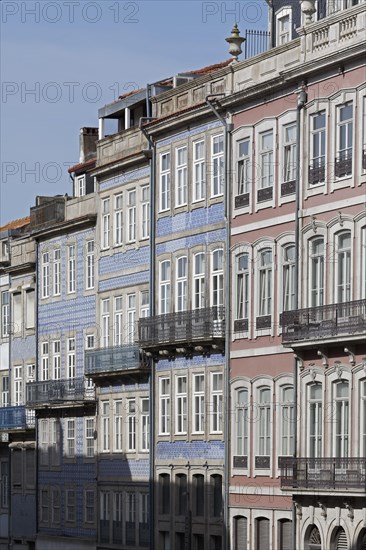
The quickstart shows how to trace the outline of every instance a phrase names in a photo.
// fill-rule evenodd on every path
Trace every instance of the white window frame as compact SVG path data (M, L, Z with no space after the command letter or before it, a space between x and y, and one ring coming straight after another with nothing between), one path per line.
M273 296L273 249L267 246L259 251L258 280L258 316L272 316ZM270 253L270 259L267 263L264 256Z
M95 417L88 417L84 419L85 433L85 458L95 458L95 440L94 436L95 432Z
M223 248L217 248L212 250L211 257L211 303L212 307L223 307L224 303L224 272L223 268L224 262L224 252Z
M41 381L45 381L49 380L49 344L47 341L43 341L42 343L41 341Z
M352 232L349 230L345 230L336 234L335 237L336 260L334 264L335 274L334 272L335 280L335 303L351 302L352 292L352 243L353 245ZM341 245L341 240L348 236L349 238L349 246L347 247Z
M165 152L160 155L160 171L161 169L160 178L160 190L159 211L162 212L166 211L170 209L170 192L171 184L170 180L171 168L171 156L170 152ZM166 161L166 167L164 165Z
M110 338L110 328L109 324L110 320L110 298L103 298L100 303L101 317L101 347L105 348L109 346Z
M332 456L337 457L346 457L350 456L351 448L351 432L350 428L351 414L351 399L350 384L349 380L341 379L332 383L332 394L335 411L333 419L333 452ZM347 397L342 397L337 395L337 390L342 384L346 384L348 389L348 393ZM338 432L338 426L340 426L340 432ZM338 446L340 446L340 452L338 452Z
M67 246L68 265L67 272L67 294L76 293L76 244L71 244Z
M322 306L324 304L325 296L325 238L320 235L312 238L308 241L309 251L309 303L310 307ZM322 252L317 250L314 251L314 247L315 243L319 242L322 241Z
M131 243L136 241L136 189L132 189L127 192L127 243Z
M211 185L211 197L218 197L223 195L224 191L224 140L225 142L224 134L219 134L211 137L212 164ZM219 151L215 152L216 145L218 142L218 150Z
M50 295L50 270L49 253L48 251L44 251L43 253L42 251L42 274L41 297L43 298L48 298Z
M283 133L283 161L282 182L296 181L297 155L296 130L296 123L290 123L285 125L284 125L282 129ZM293 135L292 137L288 134L293 131Z
M205 199L206 194L205 167L205 139L201 139L193 142L193 177L192 175L193 183L193 202L197 202ZM200 148L203 144L203 153L201 154Z
M149 450L150 425L149 404L149 398L141 398L140 401L140 452L148 452Z
M123 341L123 297L120 295L114 297L114 346L118 346L122 345Z
M250 137L243 138L245 139L240 139L237 143L237 152L238 156L237 163L237 183L236 196L240 196L245 195L250 193L251 181L251 141ZM247 146L247 151L243 152L244 146Z
M281 45L289 42L292 38L292 8L289 6L285 6L279 11L275 14L276 20L276 47ZM285 19L289 20L288 21L288 29L283 30L281 26L281 22Z
M342 161L351 160L351 172L346 175L339 176L339 179L341 179L352 176L353 170L352 170L354 158L353 152L354 148L354 124L355 102L351 99L336 107L337 124L336 143L336 161L338 160ZM343 110L352 105L352 116L341 122L341 114Z
M319 181L313 183L309 183L309 187L312 188L318 185L324 185L326 177L325 175L327 152L327 144L326 140L327 134L327 111L323 108L316 112L309 115L310 133L310 161L309 170L324 170L324 177L319 176ZM324 117L324 126L315 127L316 123L322 117Z
M70 459L74 459L76 455L76 420L67 418L65 421L65 458Z
M223 429L223 373L218 371L210 372L210 399L211 403L210 412L210 433L222 433Z
M192 270L193 270L192 299L192 309L200 309L205 307L206 300L205 283L206 260L206 256L204 252L198 252L193 255ZM204 261L199 260L200 257Z
M178 312L186 311L188 308L188 260L187 256L181 256L176 259L176 298L175 311Z
M259 150L259 164L260 168L259 189L273 188L274 184L274 133L273 129L269 129L260 133L258 137L259 137L259 142L258 146ZM269 147L264 146L264 138L271 135L271 146Z
M145 290L140 292L140 318L145 318L149 317L149 290Z
M69 379L75 379L76 375L76 338L74 337L70 337L68 338L67 339L67 369L66 378Z
M58 249L54 249L53 254L53 296L57 296L61 295L61 250L59 247Z
M52 343L52 378L55 380L60 380L61 378L61 341L59 340L54 340Z
M77 197L81 197L86 195L86 180L85 175L81 175L83 176L77 176L76 179L76 195Z
M294 425L295 417L294 388L292 384L281 385L279 389L280 395L280 435L279 456L292 456L294 452ZM292 400L285 400L285 392L292 392Z
M256 442L256 446L257 450L256 455L259 456L271 457L272 439L272 388L268 385L260 385L256 391L257 396L258 420L258 426ZM262 400L261 397L265 391L269 393L269 401Z
M105 198L101 200L101 246L102 250L108 249L110 246L110 198Z
M295 301L295 285L296 263L296 252L294 243L289 243L285 245L281 248L282 256L282 311L290 311L294 309ZM290 249L294 254L293 259L288 255Z
M235 439L234 446L235 450L233 454L236 456L246 457L249 462L249 452L250 436L249 432L250 420L250 391L248 387L241 385L234 388L235 410L233 433ZM246 400L239 400L240 394L246 394ZM248 467L249 465L247 461L247 469Z
M123 192L114 195L114 246L118 246L123 244Z
M177 375L175 378L175 433L178 435L187 434L188 416L188 379L187 375Z
M5 407L9 406L9 377L8 375L1 377L1 407Z
M126 340L128 344L135 344L136 315L136 293L127 294L126 300L127 302L127 329Z
M86 270L86 290L90 290L94 288L95 284L95 240L88 240L86 243L86 266L85 264Z
M203 434L205 430L205 374L204 373L194 373L192 376L192 434Z
M323 445L323 418L324 414L323 397L323 385L318 381L313 381L312 383L308 383L306 387L307 392L307 428L306 432L307 436L306 440L307 452L307 456L314 458L320 458L324 455L322 451ZM313 395L312 390L314 388L320 388L320 397Z
M159 267L159 314L165 314L170 313L171 295L171 260L161 260ZM166 269L168 273L163 274Z
M122 399L115 399L114 402L114 452L123 452L123 426L124 422L123 413L123 403Z
M110 453L110 404L108 400L104 400L106 401L101 401L101 413L100 417L101 429L101 453Z
M250 308L250 257L249 252L240 252L235 256L236 264L236 304L235 302L236 310L235 320L248 320L248 324L249 326ZM247 265L241 266L241 258L247 257Z
M137 435L136 431L137 419L137 409L136 398L129 398L126 400L127 404L127 444L126 448L127 452L131 453L135 453L136 451Z
M187 184L188 174L187 161L188 157L187 146L184 146L176 148L176 185L175 206L179 207L183 206L187 204Z
M14 394L14 404L15 406L19 406L23 404L23 369L22 365L17 365L13 367L13 372Z
M141 230L141 239L148 239L150 235L150 189L149 185L141 187L141 202L140 206L141 210L141 217L142 221Z
M170 377L160 377L158 382L159 386L159 435L169 435L171 430L171 381Z

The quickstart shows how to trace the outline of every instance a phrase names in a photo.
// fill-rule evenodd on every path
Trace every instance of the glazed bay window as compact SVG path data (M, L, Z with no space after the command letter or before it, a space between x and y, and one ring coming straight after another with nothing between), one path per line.
M105 199L102 199L101 204L101 243L102 249L107 249L110 245L109 241L110 229L110 199L109 198Z
M75 338L68 338L67 341L67 378L71 379L75 378L76 374L76 365L75 344Z
M334 455L336 457L348 457L349 449L349 384L345 381L340 381L334 384L335 417L333 427Z
M170 432L170 416L171 414L170 409L171 405L170 386L170 378L160 378L159 381L159 433L162 435L168 435Z
M257 415L258 419L257 432L257 455L255 458L255 468L270 468L271 440L271 391L269 387L263 387L258 390L258 396Z
M308 386L308 425L307 429L308 443L308 453L311 458L318 458L322 456L323 423L323 410L322 387L321 383L315 383Z
M234 322L234 331L248 331L249 305L249 255L245 253L236 256L236 265L237 269L236 282L237 297L236 304L236 318Z
M109 343L109 332L110 310L110 302L109 298L107 299L102 299L101 302L101 347L108 347Z
M324 302L324 242L323 238L316 238L311 240L309 244L310 250L309 266L310 270L309 278L310 286L310 307L322 306Z
M211 373L211 391L210 395L211 403L211 415L210 429L211 433L221 433L223 425L223 377L222 373Z
M53 255L54 255L53 270L53 294L56 296L61 294L61 250L59 249L55 249Z
M42 274L41 297L45 298L49 297L50 293L50 274L49 253L47 252L43 252L42 255Z
M114 452L122 452L123 448L122 446L123 428L123 418L122 414L123 414L122 400L120 399L114 401Z
M101 425L101 452L109 452L110 446L110 406L109 401L101 401L101 415L100 419Z
M67 293L74 293L76 290L76 245L68 245L68 258L67 281Z
M183 256L176 260L176 312L185 311L187 308L187 257Z
M170 312L170 308L171 278L171 264L169 260L160 262L159 293L159 314L165 314Z
M123 193L118 193L120 194L115 195L114 200L115 205L114 218L114 244L117 246L123 244Z
M201 200L205 198L205 144L204 140L193 143L193 201L197 201Z
M89 290L94 288L95 282L95 244L94 240L86 242L86 289Z
M336 260L336 303L340 303L349 302L351 299L351 231L346 231L336 236L337 253Z
M224 190L224 137L222 133L221 135L212 137L212 169L211 192L211 196L219 196L223 194Z
M273 199L274 167L273 137L273 130L259 134L259 166L260 170L259 187L257 194L257 201L260 202Z
M136 241L136 190L132 190L128 192L128 204L127 213L128 235L128 239L127 237L128 242L132 242Z
M149 186L145 186L141 188L141 215L142 221L141 238L146 240L149 236L150 230L150 201L149 196L150 190Z
M57 341L53 341L53 358L52 356L53 364L53 371L52 376L54 380L60 380L61 378L61 341L59 340L55 340Z
M270 328L271 324L272 293L272 252L270 249L261 250L259 257L259 296L258 294L259 305L258 309L259 317L256 324L256 329Z
M182 206L187 204L187 146L176 149L176 203L176 207Z
M160 180L160 211L164 211L170 209L170 153L163 153L160 158L160 167L161 171Z
M136 308L136 294L128 294L127 297L127 343L131 344L135 342L135 330Z
M149 452L149 433L150 428L149 419L149 398L143 398L140 402L140 412L141 410L140 419L140 448L141 452Z
M49 346L48 342L42 342L41 347L41 381L45 381L49 379Z
M310 123L311 132L310 139L310 155L309 178L309 185L314 185L325 181L326 144L326 111L321 111L311 116Z
M282 249L283 255L282 275L283 285L283 311L293 310L295 305L295 245L288 245Z
M288 386L281 389L281 405L280 409L281 427L281 437L280 454L283 456L291 456L294 451L294 423L295 419L294 416L295 411L294 404L294 390L292 386Z
M224 302L223 301L223 286L224 282L223 267L223 249L218 249L212 252L211 281L211 285L212 299L211 297L212 306L217 307L222 307Z
M66 427L65 425L66 430L65 453L66 457L69 458L74 458L75 456L75 420L73 419L66 419Z
M10 322L10 303L9 297L10 295L8 291L1 292L1 338L5 338L9 336Z
M122 345L123 341L123 301L122 296L116 296L114 299L114 346L118 346Z
M193 262L193 309L197 309L205 307L205 253L198 253L194 255Z
M175 419L175 430L177 434L183 434L187 433L187 376L176 376L175 401L175 410L176 414Z
M193 377L193 387L192 412L193 420L192 433L203 433L205 428L205 395L204 374L194 374Z
M248 453L249 431L249 391L245 388L241 388L236 391L235 412L235 429L234 433L235 437L235 454L233 460L233 466L240 468L248 468Z
M135 399L128 399L127 402L127 449L128 452L136 452L136 403Z
M250 151L250 139L246 139L238 143L238 155L237 178L237 192L235 198L235 208L245 207L249 205L251 174Z
M353 145L353 102L349 102L337 108L337 151L335 161L335 176L339 178L351 175L352 171Z
M295 193L296 177L296 124L291 124L283 127L283 169L281 189L281 197Z

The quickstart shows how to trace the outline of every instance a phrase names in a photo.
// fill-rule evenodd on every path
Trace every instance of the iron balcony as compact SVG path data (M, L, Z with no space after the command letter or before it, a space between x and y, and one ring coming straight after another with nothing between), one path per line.
M282 343L297 344L313 341L330 340L339 337L355 340L366 337L366 299L322 306L283 312L280 319L280 323L282 327Z
M322 491L346 490L366 493L366 458L351 458L347 457L333 458L304 458L282 457L280 462L281 474L281 488L287 490L306 490L308 489Z
M128 374L134 372L146 372L147 368L147 363L143 359L138 344L125 345L109 347L85 351L85 374L90 377L111 376L123 374Z
M95 389L87 387L86 380L83 376L82 378L78 378L61 380L53 380L34 382L28 383L26 388L27 392L27 406L34 408L44 407L50 405L62 407L63 406L71 407L83 405L86 402L95 402Z
M225 332L224 307L211 307L160 315L148 318L140 319L139 324L139 341L140 345L145 352L169 356L177 354L180 354L189 356L196 352L206 354L213 352L224 352L224 346Z
M35 428L35 418L34 411L25 409L25 406L11 406L7 407L0 407L0 431L7 431L31 429Z

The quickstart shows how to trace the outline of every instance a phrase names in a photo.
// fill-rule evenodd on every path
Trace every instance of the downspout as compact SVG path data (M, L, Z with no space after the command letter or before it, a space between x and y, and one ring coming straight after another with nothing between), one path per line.
M300 185L301 173L300 169L301 155L301 112L307 101L307 95L303 86L298 92L298 97L296 119L296 190L295 213L295 250L296 258L294 270L294 310L297 310L299 306L299 298L298 294L299 290L299 264L298 260L300 257L300 218L299 214L300 208ZM297 420L298 412L298 359L295 355L294 362L294 401L295 405L294 424L294 458L297 458L298 432ZM297 548L297 543L296 505L293 501L292 509L293 545L294 550Z
M150 163L150 191L149 195L150 205L150 224L149 261L149 318L155 317L155 170L156 148L154 143L147 131L143 126L143 123L151 121L151 117L141 117L139 123L139 128L145 136L148 142L149 146L147 153L147 157ZM150 364L149 391L149 417L150 421L149 438L149 457L150 461L149 466L149 546L150 550L154 550L155 546L155 534L154 530L155 518L155 439L154 435L155 425L155 366L152 356L149 360Z
M211 101L221 96L225 97L225 94L214 94L206 97L206 102L209 107L216 117L222 124L225 130L224 139L224 165L223 169L225 178L224 183L224 210L225 228L226 232L225 237L225 266L224 270L225 276L225 357L224 380L224 405L225 409L224 424L224 445L225 451L224 458L224 537L223 550L229 550L230 546L229 527L229 487L230 455L229 437L230 419L230 377L229 373L230 365L230 328L231 324L230 309L230 279L231 275L230 264L230 184L229 178L231 159L231 132L233 129L233 125L223 118Z
M9 311L8 350L8 362L9 366L8 377L8 393L9 397L8 401L11 408L12 404L12 389L11 376L12 378L11 359L12 355L11 353L13 328L13 324L12 320L13 316L13 295L10 291L11 287L11 277L9 273ZM8 461L9 459L8 468L8 546L10 550L13 546L12 541L12 523L11 519L12 515L12 489L11 491L12 483L12 454L13 452L8 445ZM10 231L8 234L8 246L10 267L12 262L11 251L11 246Z
M35 371L36 377L36 382L38 382L39 376L38 377L39 365L39 350L38 337L39 331L38 327L39 317L38 311L39 293L39 242L40 241L36 240L36 313L35 328L36 350L36 367ZM36 490L35 499L36 503L35 518L35 541L37 538L38 529L39 501L39 490L38 492L39 484L38 455L39 432L38 427L38 419L35 412L35 443L36 447L35 456L36 480Z

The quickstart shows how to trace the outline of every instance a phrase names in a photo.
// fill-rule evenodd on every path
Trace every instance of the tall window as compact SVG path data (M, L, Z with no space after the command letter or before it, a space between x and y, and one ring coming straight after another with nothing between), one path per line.
M102 452L108 452L110 448L110 405L108 401L102 401L101 404L101 448Z
M130 453L136 451L136 403L135 399L128 399L127 404L127 413L128 411L127 420L128 433L127 436L127 449Z
M68 292L71 293L75 292L76 288L76 249L75 245L69 245L68 248Z
M102 212L101 221L101 243L103 249L109 248L110 244L109 242L110 228L110 199L108 198L101 201L101 214Z
M266 518L259 518L255 520L255 550L270 550L270 520Z
M193 410L193 427L192 429L193 433L204 433L205 407L205 395L204 378L204 374L194 374L193 377L193 398L192 402Z
M61 294L61 250L59 249L55 249L54 252L53 274L53 292L55 296Z
M335 411L334 434L334 452L336 457L348 457L349 447L349 384L345 381L340 381L335 384L334 398L335 400Z
M311 117L310 159L309 176L309 184L311 185L324 182L325 178L326 145L326 115L325 111L320 111Z
M41 347L41 379L44 381L49 379L49 346L48 342L42 342Z
M212 173L211 192L211 196L218 196L223 194L224 190L224 137L222 133L221 135L212 137Z
M270 388L265 387L259 389L258 396L258 418L259 422L258 431L258 456L264 456L269 457L271 453L271 392Z
M75 345L75 338L68 338L67 341L67 378L71 379L75 378L76 374L76 366Z
M160 434L164 435L170 433L170 378L160 378L159 383L159 391L160 395L159 404L159 430Z
M187 480L187 476L184 474L178 474L175 476L176 492L176 511L177 515L184 515L187 510L187 491L188 487Z
M86 242L86 289L88 290L94 288L95 280L95 244L94 240Z
M22 332L23 319L22 302L22 296L21 292L14 292L12 295L12 326L14 335L20 335Z
M343 105L338 107L338 119L337 142L337 153L335 170L337 178L352 174L352 162L353 140L353 105L351 101Z
M149 292L147 291L141 291L140 296L140 318L145 318L149 316Z
M362 380L360 386L361 400L360 404L361 404L361 412L360 416L361 422L361 427L360 431L361 435L360 448L360 456L366 456L366 380Z
M114 432L114 450L117 452L121 452L122 450L123 423L123 419L122 412L123 414L122 400L114 400L114 427L115 425Z
M149 432L150 428L149 421L149 398L142 398L140 404L141 408L140 423L140 443L142 452L147 452L149 449Z
M49 258L49 254L48 252L44 252L43 254L42 252L42 284L41 288L42 290L41 294L42 298L46 298L49 297L50 289L50 271Z
M123 341L123 301L122 296L116 296L114 299L114 345L117 346L122 345Z
M222 373L211 373L211 433L217 433L222 432L223 412L223 377Z
M204 475L200 474L193 474L193 505L194 515L200 517L204 516L205 500L205 484ZM199 550L200 547L196 549Z
M196 309L203 308L205 304L205 253L198 253L194 255L193 264L193 308Z
M136 493L132 492L126 492L126 522L125 526L126 530L126 545L130 545L135 546L136 532L135 528L136 516Z
M10 292L6 291L1 293L1 335L3 338L8 337L9 333L10 323L10 314L9 297L9 293Z
M291 23L290 14L285 14L280 17L278 17L277 22L277 45L285 44L286 43L290 41L291 37Z
M321 238L317 238L310 241L310 306L313 307L323 305L324 301L324 240Z
M272 297L272 252L270 249L266 249L260 252L259 282L259 316L267 316L271 315Z
M248 455L249 415L249 395L248 390L244 388L240 388L236 393L235 416L236 435L235 448L235 454L238 456L243 456L247 457Z
M136 190L132 190L128 192L128 205L127 212L128 234L128 242L134 242L136 239Z
M118 193L120 194L115 195L114 199L115 203L114 222L114 245L121 245L123 241L123 193Z
M95 447L94 438L94 432L95 428L94 423L94 418L86 418L85 421L85 447L86 457L89 458L93 458L94 456L94 445Z
M66 422L66 432L65 453L67 458L71 458L75 457L75 420L71 419L67 419Z
M85 175L83 175L76 178L76 196L79 197L84 196L86 193L86 186Z
M52 507L52 511L51 520L53 525L55 524L59 524L61 519L61 499L60 488L52 488L51 493Z
M171 285L170 281L171 277L171 266L170 261L167 260L160 263L160 314L165 314L170 312L170 293Z
M193 143L193 200L197 201L205 198L205 151L204 140Z
M296 177L296 124L286 125L283 129L284 136L283 167L283 182L295 181Z
M248 521L246 517L242 516L235 516L233 519L233 531L234 543L233 550L248 550L247 542L248 532Z
M101 302L101 341L102 347L108 347L109 343L109 327L110 313L109 309L110 305L110 299L102 299Z
M18 406L22 404L23 384L23 377L22 373L23 367L21 366L15 366L14 369L14 379L13 377L14 385L14 406Z
M61 343L58 339L57 341L53 341L53 380L57 380L61 379Z
M222 476L218 474L210 475L211 492L212 496L212 501L211 512L213 517L221 517L223 512L222 493ZM216 547L221 549L221 545Z
M129 294L127 297L127 342L131 344L135 342L135 329L136 307L136 294Z
M85 523L90 524L94 524L95 522L95 495L94 490L85 490L84 495L84 517Z
M283 271L282 275L283 279L283 311L293 310L295 305L295 245L290 245L283 248Z
M34 328L35 324L35 311L36 307L35 298L35 291L32 289L30 289L26 291L25 296L25 306L26 310L25 321L26 321L25 328L28 329Z
M5 407L10 405L9 404L9 378L8 376L4 376L1 380L1 406Z
M175 421L176 427L176 433L187 433L187 376L176 376L176 401L175 405L176 415Z
M141 239L145 239L149 237L150 227L150 202L149 196L150 190L149 186L145 186L141 188L141 204L142 222L142 226Z
M187 204L187 146L176 149L176 206L181 206Z
M224 255L222 248L217 250L213 251L212 256L211 286L212 292L212 306L217 307L222 307L224 302L223 301L223 263L223 253Z
M309 423L307 433L308 433L309 449L309 456L313 458L317 458L322 456L323 423L322 384L316 383L309 386L308 391L308 413Z
M248 319L249 313L249 255L245 253L240 254L236 257L237 265L237 288L236 319Z
M250 166L251 168L250 159L250 139L246 139L238 143L238 157L239 155L238 164L238 174L237 195L241 196L249 194L250 190ZM249 198L242 204L235 205L238 206L246 206L249 202Z
M66 489L65 492L65 502L66 514L65 518L67 523L71 523L75 522L76 512L76 494L74 489Z
M336 292L336 302L339 303L351 301L351 232L349 231L337 235L337 255L336 259L337 263L336 270L336 281L337 285Z
M170 478L169 474L164 473L159 475L159 490L160 496L159 500L160 504L160 514L166 514L170 513Z
M187 308L187 258L188 257L184 256L177 259L176 264L176 271L177 269L176 278L176 311L185 311Z
M268 188L273 186L274 171L273 152L273 130L260 134L259 138L260 152L259 150L260 168L260 189Z
M281 389L281 395L281 456L292 455L294 451L294 420L295 422L294 413L295 412L294 405L294 390L292 386L288 386Z
M170 153L166 153L161 155L161 167L160 190L160 210L162 211L170 209Z

